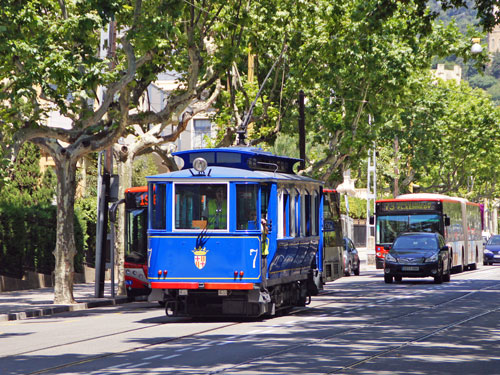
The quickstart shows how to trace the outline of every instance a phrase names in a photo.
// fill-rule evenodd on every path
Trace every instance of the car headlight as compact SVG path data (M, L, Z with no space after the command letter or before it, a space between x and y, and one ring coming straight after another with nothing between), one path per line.
M492 251L488 250L489 249L484 249L484 253L487 254L493 254Z
M436 262L438 259L438 253L434 253L433 255L425 259L425 262Z
M387 253L385 257L386 262L387 261L394 262L398 262L396 258L389 253Z

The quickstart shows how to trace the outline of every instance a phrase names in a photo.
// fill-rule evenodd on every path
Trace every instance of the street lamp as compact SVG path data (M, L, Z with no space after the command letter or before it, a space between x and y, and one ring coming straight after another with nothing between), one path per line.
M471 53L474 54L478 54L482 53L483 49L481 45L480 44L480 38L472 38L473 45L472 45L471 49Z

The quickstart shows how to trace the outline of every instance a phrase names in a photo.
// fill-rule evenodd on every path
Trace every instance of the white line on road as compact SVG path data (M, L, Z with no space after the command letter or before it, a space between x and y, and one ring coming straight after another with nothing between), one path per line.
M144 358L144 360L148 360L160 357L162 357L163 354L157 354L159 355L155 355L148 357Z
M164 357L162 358L165 360L171 359L177 357L181 355L179 354L175 354L173 355L172 355Z

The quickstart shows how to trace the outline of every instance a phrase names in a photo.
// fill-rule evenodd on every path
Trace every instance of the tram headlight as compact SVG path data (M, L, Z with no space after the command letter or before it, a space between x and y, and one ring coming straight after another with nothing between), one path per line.
M425 262L428 263L436 262L438 259L438 253L434 253L433 255L425 259Z
M207 168L207 161L203 158L199 157L199 158L194 159L192 165L193 163L193 168L197 171L201 173L202 172Z

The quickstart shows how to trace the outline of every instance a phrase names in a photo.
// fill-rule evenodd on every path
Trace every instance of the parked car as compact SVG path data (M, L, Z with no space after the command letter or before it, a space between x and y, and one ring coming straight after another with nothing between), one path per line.
M404 277L434 277L434 281L438 283L450 281L451 267L448 245L447 247L443 236L438 233L420 232L414 232L412 233L404 233L397 236L392 245L390 251L386 254L384 266L384 279L386 283L392 283L393 279L399 282Z
M486 243L483 255L483 264L486 265L491 265L496 262L500 262L500 235L494 235L490 237L490 238Z
M360 261L358 252L354 244L350 238L344 237L344 276L350 276L353 272L355 276L360 274Z

